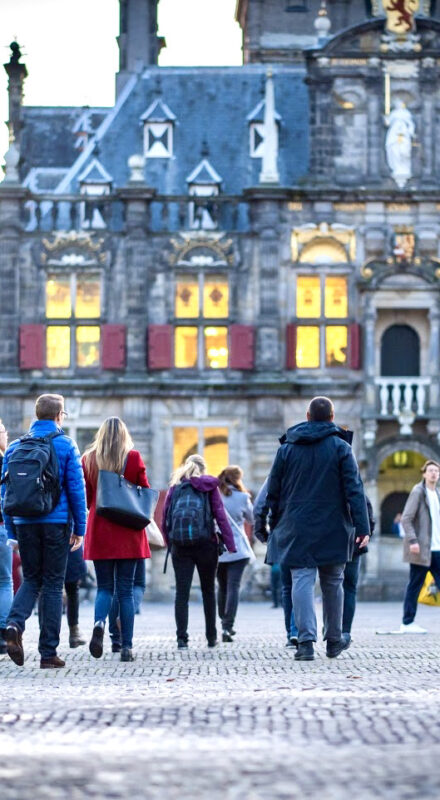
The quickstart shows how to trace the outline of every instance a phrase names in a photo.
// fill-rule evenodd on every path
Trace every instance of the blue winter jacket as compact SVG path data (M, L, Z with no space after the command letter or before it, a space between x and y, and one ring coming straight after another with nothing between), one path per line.
M80 454L76 444L70 437L63 433L52 440L58 460L60 481L62 490L59 502L50 514L36 518L12 517L3 513L5 527L10 538L15 538L14 526L31 523L73 523L73 533L79 536L85 535L87 512L84 477L80 458ZM35 420L28 431L31 436L44 436L55 431L62 431L53 420ZM8 459L21 440L17 439L10 444L4 455L2 471L3 478L8 468ZM2 483L1 490L2 502L6 486Z

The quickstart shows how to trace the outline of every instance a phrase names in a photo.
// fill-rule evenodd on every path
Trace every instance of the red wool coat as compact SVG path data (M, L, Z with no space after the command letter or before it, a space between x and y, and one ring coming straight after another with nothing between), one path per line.
M96 498L97 482L89 476L83 456L82 463L86 483L87 505L89 510L84 548L84 559L89 560L112 559L132 559L149 558L151 555L145 530L138 531L122 526L96 514ZM128 455L124 476L129 481L140 486L149 487L145 466L138 450L131 450Z

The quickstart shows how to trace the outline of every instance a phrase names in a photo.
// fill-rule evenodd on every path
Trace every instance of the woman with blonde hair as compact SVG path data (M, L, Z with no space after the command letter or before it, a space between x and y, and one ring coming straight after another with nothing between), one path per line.
M206 462L200 454L189 455L184 464L172 474L163 512L162 530L171 553L176 582L175 611L177 642L178 648L188 648L188 608L190 591L195 567L199 573L205 619L205 629L208 647L214 647L217 643L215 589L215 579L219 550L219 541L214 529L214 520L219 527L224 544L229 551L234 551L235 547L233 534L225 514L218 487L219 483L218 478L206 474Z
M235 634L234 625L239 599L240 584L246 566L251 560L255 560L255 556L250 545L244 526L245 522L254 523L253 509L249 494L243 483L243 470L238 466L232 465L225 468L219 475L219 488L228 519L231 523L236 549L236 553L225 553L220 557L217 571L218 591L218 610L222 625L222 642L232 642Z
M96 514L96 498L99 469L120 473L130 482L138 486L149 487L145 466L139 452L133 448L133 443L125 423L117 417L109 417L101 425L90 448L86 450L82 458L89 512L85 542L84 556L86 560L93 560L96 572L97 590L95 605L95 622L89 649L94 658L102 657L104 628L115 592L119 602L122 645L121 661L133 661L132 644L134 621L133 585L137 559L151 557L145 530L134 530Z

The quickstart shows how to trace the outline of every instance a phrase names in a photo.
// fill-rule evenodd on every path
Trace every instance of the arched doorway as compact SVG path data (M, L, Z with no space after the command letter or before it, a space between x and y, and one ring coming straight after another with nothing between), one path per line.
M382 502L380 512L380 530L382 536L388 536L395 535L393 531L393 522L396 514L402 512L407 499L410 494L406 491L395 491L387 495Z
M381 375L385 377L402 377L409 376L414 377L420 375L420 343L419 336L416 330L408 325L397 324L391 326L384 331L381 342Z

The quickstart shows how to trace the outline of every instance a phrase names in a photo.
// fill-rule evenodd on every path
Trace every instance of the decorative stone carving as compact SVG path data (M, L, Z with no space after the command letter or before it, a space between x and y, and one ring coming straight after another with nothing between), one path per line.
M411 158L412 139L415 137L415 127L412 115L401 99L396 99L394 108L386 121L388 128L385 145L386 151L387 162L393 177L399 188L403 188L412 175Z

